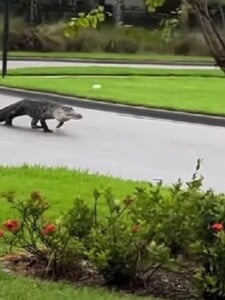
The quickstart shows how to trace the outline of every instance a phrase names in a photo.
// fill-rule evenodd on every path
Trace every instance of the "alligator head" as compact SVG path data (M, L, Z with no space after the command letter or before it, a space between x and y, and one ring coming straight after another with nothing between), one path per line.
M72 119L76 120L84 118L83 117L81 114L76 112L73 108L73 107L66 106L62 106L58 108L53 112L53 114L54 118L59 121L62 122L62 121L64 122Z

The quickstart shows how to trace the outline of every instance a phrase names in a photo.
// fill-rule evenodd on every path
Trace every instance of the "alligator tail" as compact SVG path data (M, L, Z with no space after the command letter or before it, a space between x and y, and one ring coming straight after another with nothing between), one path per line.
M7 116L11 111L17 107L18 103L14 103L12 104L7 106L2 109L0 109L0 122L4 122L5 121Z

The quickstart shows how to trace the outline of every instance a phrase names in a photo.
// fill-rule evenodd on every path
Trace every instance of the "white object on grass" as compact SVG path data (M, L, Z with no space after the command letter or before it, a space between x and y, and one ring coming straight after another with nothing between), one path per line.
M93 84L92 87L94 89L100 89L101 88L101 84Z

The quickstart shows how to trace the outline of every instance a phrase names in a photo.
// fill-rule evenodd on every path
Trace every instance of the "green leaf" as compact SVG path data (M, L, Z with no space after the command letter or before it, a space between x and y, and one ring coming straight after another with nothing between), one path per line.
M85 13L83 12L81 12L77 15L82 18L85 17Z
M104 12L104 6L98 6L98 11L100 12Z

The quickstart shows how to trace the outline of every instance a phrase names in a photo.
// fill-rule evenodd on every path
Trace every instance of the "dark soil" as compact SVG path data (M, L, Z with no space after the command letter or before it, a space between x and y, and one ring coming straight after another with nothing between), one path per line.
M182 271L176 272L171 272L161 269L156 270L145 275L146 280L138 280L127 286L119 287L108 286L107 284L90 263L84 261L75 263L73 268L70 267L70 272L67 268L51 270L47 268L47 263L45 260L37 259L31 255L13 255L9 256L6 256L0 260L2 269L10 273L18 273L27 276L37 277L39 278L57 281L62 280L74 283L77 285L94 286L99 286L130 294L142 296L153 296L166 299L179 300L187 300L194 299L191 281L193 274L193 267L189 264L184 267Z

